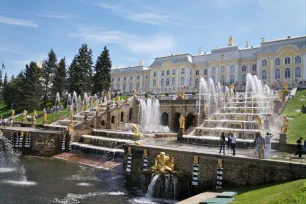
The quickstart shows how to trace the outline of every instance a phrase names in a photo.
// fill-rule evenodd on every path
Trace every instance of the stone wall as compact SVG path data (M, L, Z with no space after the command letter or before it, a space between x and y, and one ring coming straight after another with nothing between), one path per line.
M175 171L177 171L181 181L189 182L189 187L182 187L185 189L179 189L180 192L186 190L185 188L191 187L193 168L193 156L199 156L199 186L191 188L194 194L200 192L216 189L217 165L218 158L223 160L223 186L226 187L242 186L263 184L288 181L302 178L306 178L306 165L281 162L269 160L261 160L257 159L233 157L231 156L216 155L205 153L198 153L191 151L182 151L174 149L152 148L132 145L132 172L126 175L129 185L140 187L140 184L142 172L142 164L143 150L147 148L148 152L149 167L150 166L154 165L154 158L162 151L171 157L174 157L175 163ZM124 170L126 166L127 157L125 154Z

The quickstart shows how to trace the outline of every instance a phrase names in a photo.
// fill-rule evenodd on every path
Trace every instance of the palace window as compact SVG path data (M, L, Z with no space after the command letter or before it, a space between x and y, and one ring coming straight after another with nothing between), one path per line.
M185 74L185 69L183 67L181 70L181 74Z
M295 62L296 64L300 64L301 62L301 57L300 56L296 56L295 58Z
M130 80L133 80L133 76L130 76Z
M156 87L156 79L154 79L153 82L153 87Z
M120 77L116 80L119 81L120 81Z
M161 76L164 76L164 71L161 71Z
M231 75L230 78L230 84L233 84L235 82L235 78L234 75Z
M285 70L285 78L290 78L290 70L291 69L287 68Z
M298 77L296 78L301 77L301 69L302 68L298 67L296 68L295 69L295 77Z
M164 79L161 79L161 87L165 86L164 85Z
M212 73L215 73L216 71L215 67L212 68Z
M156 77L156 71L154 71L154 77Z
M285 59L285 64L290 64L290 59L291 58L287 57Z
M172 86L175 86L175 78L172 78Z
M199 75L199 70L196 70L196 75Z
M275 65L280 65L281 63L281 62L280 58L276 58L275 61Z
M170 86L169 85L170 81L169 83L169 78L167 78L166 81L166 86Z
M242 82L245 83L246 83L246 75L242 75Z
M148 83L146 82L145 81L144 86L144 87L146 91L148 87Z
M276 69L275 72L275 79L280 79L280 69Z
M184 77L181 77L181 85L184 85Z
M220 81L223 85L224 81L224 75L221 75L220 80Z
M204 71L204 74L207 74L208 72L206 68Z
M253 64L252 67L252 72L256 72L257 70L256 64Z
M145 79L148 79L148 75L147 76L146 74Z
M176 70L174 68L172 71L172 75L175 75L176 74Z
M242 72L246 72L246 66L244 64L242 67Z
M267 65L267 60L265 59L263 60L262 61L262 67L266 67Z
M262 72L262 79L265 80L267 79L267 72L268 71L264 70Z
M235 68L234 65L231 65L230 70L231 73L234 73L235 72Z
M171 75L170 74L170 70L167 70L167 76Z
M198 87L199 85L199 80L197 78L195 81L195 87Z
M140 79L140 75L137 75L137 79L139 80Z
M223 66L221 66L221 72L225 72L225 67Z

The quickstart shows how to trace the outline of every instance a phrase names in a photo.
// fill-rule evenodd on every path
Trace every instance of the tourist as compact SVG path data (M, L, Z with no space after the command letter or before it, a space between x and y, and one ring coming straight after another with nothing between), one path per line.
M3 125L6 126L7 121L6 117L3 121Z
M219 153L220 155L223 148L223 153L225 156L225 136L223 131L220 137L220 149Z
M259 137L259 135L256 135L256 137L254 141L255 145L256 145L255 150L255 154L259 153L258 152L258 147L257 140Z
M264 157L264 147L265 141L263 137L262 137L260 133L259 136L257 140L258 148L258 153L259 159L263 159Z
M231 148L233 152L234 157L235 156L236 150L236 144L237 138L234 133L235 132L231 133Z
M298 153L300 159L302 156L303 151L302 148L302 142L303 138L301 136L297 141L297 152L294 154L297 155Z
M227 142L228 150L231 146L231 134L232 136L231 130L227 136Z
M266 159L270 159L271 143L271 138L274 136L271 134L269 134L268 131L264 139L265 141L265 153L264 151L265 155L264 154L265 158Z

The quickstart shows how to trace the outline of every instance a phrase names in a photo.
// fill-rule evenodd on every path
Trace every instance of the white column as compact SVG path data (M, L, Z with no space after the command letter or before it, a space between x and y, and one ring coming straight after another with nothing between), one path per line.
M235 82L239 82L239 64L234 65L235 67Z
M251 64L248 64L247 67L247 73L251 73Z
M274 61L272 57L271 56L270 63L270 74L269 72L270 76L270 81L272 84L273 78L273 61Z
M226 73L226 83L229 83L230 81L230 65L225 65Z
M304 76L303 79L306 80L306 55L305 53L303 62L304 64L304 74L303 72Z

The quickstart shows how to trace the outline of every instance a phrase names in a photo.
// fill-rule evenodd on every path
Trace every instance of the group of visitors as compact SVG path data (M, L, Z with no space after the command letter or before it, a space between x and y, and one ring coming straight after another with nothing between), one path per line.
M225 154L225 146L227 142L227 146L228 150L230 147L234 156L235 156L236 152L236 144L237 138L234 134L234 131L232 134L231 130L227 136L226 137L224 132L223 131L220 137L220 149L219 154L221 154L222 149L223 151L224 156Z
M297 141L297 153L296 151L295 155L299 155L299 158L303 157L302 156L302 154L306 154L306 138L304 141L304 147L303 144L303 139L301 136Z
M271 138L274 136L268 132L267 132L266 136L263 138L261 134L258 134L255 139L254 143L256 144L255 153L256 155L258 152L258 158L261 159L270 159L271 145Z
M13 122L12 118L10 117L9 119L5 118L3 120L1 116L0 122L0 126L12 126Z

